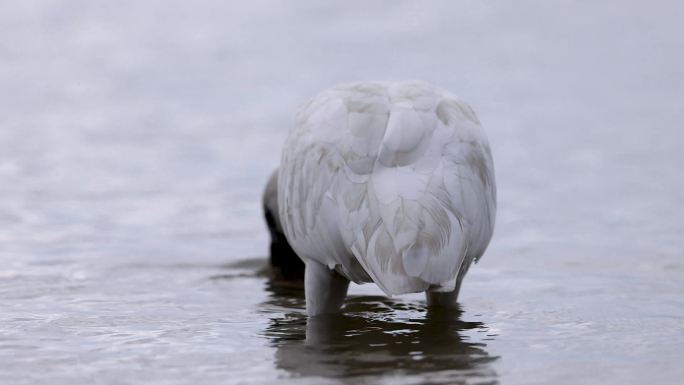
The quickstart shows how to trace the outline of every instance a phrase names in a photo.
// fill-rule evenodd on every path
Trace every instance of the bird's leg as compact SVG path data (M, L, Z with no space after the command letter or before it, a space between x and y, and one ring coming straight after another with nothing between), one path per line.
M337 313L342 305L347 293L349 282L348 280L326 266L310 259L306 261L305 274L305 292L307 312L309 316L314 316L324 314Z
M438 307L451 309L458 308L457 300L462 282L471 264L469 263L462 263L454 286L453 290L448 292L426 291L427 307Z
M458 308L457 300L458 294L458 289L450 292L443 292L425 291L426 295L427 303L428 307L457 308Z

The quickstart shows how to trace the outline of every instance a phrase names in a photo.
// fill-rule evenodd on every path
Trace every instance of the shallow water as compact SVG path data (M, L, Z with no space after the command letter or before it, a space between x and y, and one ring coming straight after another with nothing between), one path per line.
M352 9L341 4L257 2L237 6L219 2L151 2L21 1L0 4L0 175L0 384L51 383L163 384L210 383L389 383L616 384L677 383L684 375L684 220L684 185L681 123L684 119L684 30L681 3L601 2L540 4L536 2L375 2ZM297 105L319 90L342 80L421 78L450 89L472 103L489 133L496 165L499 203L496 234L487 253L465 279L459 312L426 312L421 295L386 298L373 286L354 286L343 315L306 323L301 287L271 281L262 272L269 244L259 204L262 186L277 163L281 144Z

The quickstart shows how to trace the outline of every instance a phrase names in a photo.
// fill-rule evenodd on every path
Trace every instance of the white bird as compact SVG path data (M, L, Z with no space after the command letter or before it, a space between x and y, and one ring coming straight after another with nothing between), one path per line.
M319 94L302 107L285 143L277 179L277 204L271 198L271 206L278 214L279 225L296 254L305 262L305 292L307 312L310 316L340 311L350 282L363 283L374 282L388 295L426 291L429 306L454 306L462 280L471 264L483 254L491 238L495 221L496 191L492 158L487 139L473 110L466 104L444 90L423 82L408 81L404 82L363 82L338 85Z

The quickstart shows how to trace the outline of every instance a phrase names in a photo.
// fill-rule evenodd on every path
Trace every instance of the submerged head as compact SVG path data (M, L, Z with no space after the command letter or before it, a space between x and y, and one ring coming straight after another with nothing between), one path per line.
M304 272L304 264L291 247L287 240L283 231L278 210L277 190L278 170L277 168L270 177L267 183L263 194L262 201L265 219L271 236L270 255L270 263L276 278L288 280L295 279L302 279Z

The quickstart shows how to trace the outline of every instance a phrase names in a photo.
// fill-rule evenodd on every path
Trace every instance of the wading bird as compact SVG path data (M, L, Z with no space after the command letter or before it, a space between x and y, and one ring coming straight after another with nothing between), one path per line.
M454 307L461 283L472 262L481 257L491 238L495 221L496 191L492 158L487 139L474 112L469 106L446 91L423 82L407 81L403 82L363 82L338 85L322 92L302 107L285 143L279 169L272 177L264 195L265 209L273 239L272 254L282 248L288 255L275 262L286 267L298 257L305 262L305 292L307 312L310 316L337 312L342 305L350 282L376 284L388 295L426 291L428 306Z

